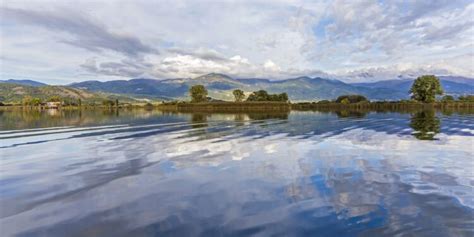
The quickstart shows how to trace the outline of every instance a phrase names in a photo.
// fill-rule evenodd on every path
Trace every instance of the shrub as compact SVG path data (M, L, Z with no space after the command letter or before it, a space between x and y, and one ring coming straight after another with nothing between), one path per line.
M258 90L260 91L256 91L249 95L249 96L247 99L247 101L277 101L286 102L288 101L288 97L287 93L275 94L269 94L264 90Z
M343 96L339 96L336 100L337 103L343 103L344 99L346 102L345 102L346 104L353 103L368 102L367 98L361 95L341 95Z
M114 106L114 101L110 100L104 100L103 102L102 100L102 105L105 106L110 107Z
M328 104L332 102L328 100L320 100L322 101L318 101L317 104Z
M349 99L348 98L344 98L339 102L342 104L350 104L351 103Z

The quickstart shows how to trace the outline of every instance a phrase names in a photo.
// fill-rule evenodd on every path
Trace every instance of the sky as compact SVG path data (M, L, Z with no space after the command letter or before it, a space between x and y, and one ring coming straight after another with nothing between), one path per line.
M267 78L277 80L302 76L334 78L349 82L373 81L429 74L474 77L474 1L424 0L409 1L401 0L379 1L351 0L342 1L256 0L246 1L172 0L168 1L134 0L36 0L0 0L0 52L1 56L0 79L31 79L54 84L64 84L87 80L117 80L135 78L192 78L209 73L221 73L240 78Z

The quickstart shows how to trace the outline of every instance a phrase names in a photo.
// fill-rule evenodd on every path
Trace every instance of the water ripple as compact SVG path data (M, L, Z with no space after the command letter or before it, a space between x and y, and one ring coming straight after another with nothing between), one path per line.
M472 236L474 232L474 175L471 168L474 164L474 137L472 116L442 116L431 113L399 114L369 114L364 117L351 118L329 113L293 112L285 116L279 115L247 117L242 115L204 115L192 116L160 114L158 118L115 120L110 124L93 124L89 126L70 126L0 131L0 227L3 236L168 236L245 236L249 235L342 236Z

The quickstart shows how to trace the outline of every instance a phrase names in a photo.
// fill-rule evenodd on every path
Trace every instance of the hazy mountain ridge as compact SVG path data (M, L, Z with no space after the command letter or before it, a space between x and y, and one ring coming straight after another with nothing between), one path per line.
M19 85L31 86L38 87L43 86L47 86L47 84L40 82L32 80L26 79L8 79L6 80L0 80L0 83L14 84Z
M474 94L474 80L462 77L458 77L440 76L440 82L446 94L456 95L469 94ZM356 86L374 89L393 89L401 92L404 91L409 91L413 82L413 79L400 79L394 80L381 81L369 83L357 83L351 84Z
M195 78L181 78L160 80L141 78L126 80L118 80L102 82L98 81L85 81L66 85L69 87L96 93L104 93L125 95L131 97L161 100L188 99L188 89L195 84L202 84L207 88L211 97L218 99L229 100L233 100L232 90L237 89L241 89L247 93L262 89L272 93L288 93L290 100L295 101L308 101L328 99L332 99L344 94L360 94L365 96L372 100L396 100L409 98L408 91L414 79L409 79L403 78L399 79L364 83L347 83L336 80L317 77L313 78L307 77L300 77L274 81L263 78L233 78L223 74L211 73ZM440 76L441 83L447 94L457 95L474 93L474 80L462 77Z
M46 102L50 97L55 96L59 96L65 99L77 102L80 98L84 102L94 102L99 103L104 100L109 99L117 99L128 102L137 101L135 99L120 95L114 95L106 93L98 93L79 89L66 86L32 86L19 84L5 83L0 83L0 102L13 103L19 103L27 96L34 98L38 98Z
M300 77L277 81L256 78L248 79L235 79L223 74L212 73L195 78L157 80L151 79L134 79L126 81L113 81L105 82L89 81L70 84L70 86L87 90L126 94L138 96L149 96L157 98L168 98L183 99L187 97L188 90L192 85L201 84L208 89L210 96L220 99L232 100L232 90L237 89L241 89L248 93L261 89L266 90L271 93L288 93L290 99L295 101L308 100L332 99L343 94L361 94L373 99L397 99L403 96L400 92L384 89L382 94L379 89L378 90L356 86L339 81L319 78Z

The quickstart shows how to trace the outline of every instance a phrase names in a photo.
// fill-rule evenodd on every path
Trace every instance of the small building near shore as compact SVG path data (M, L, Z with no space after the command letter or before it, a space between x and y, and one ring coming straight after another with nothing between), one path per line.
M50 108L55 109L59 108L61 106L61 102L46 102L46 108Z

